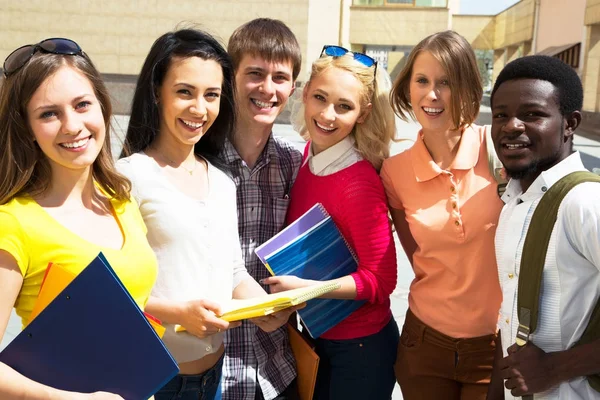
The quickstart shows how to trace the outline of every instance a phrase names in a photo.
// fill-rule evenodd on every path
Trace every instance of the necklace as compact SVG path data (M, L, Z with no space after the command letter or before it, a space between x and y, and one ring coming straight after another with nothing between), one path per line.
M185 171L191 176L192 176L197 167L198 163L197 159L194 156L194 164L192 168L187 168L182 161L178 167L173 167L177 169L180 167ZM176 163L171 160L165 156L163 155L162 155L165 160L172 166L174 166Z

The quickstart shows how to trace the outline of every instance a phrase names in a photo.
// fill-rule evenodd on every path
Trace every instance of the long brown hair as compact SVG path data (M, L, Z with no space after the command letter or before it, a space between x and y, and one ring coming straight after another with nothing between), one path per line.
M409 90L413 67L417 56L423 52L428 52L437 59L448 76L451 93L452 109L452 119L455 129L460 129L473 123L478 116L479 108L483 93L483 87L474 51L466 39L454 31L449 30L430 35L414 47L410 54L406 64L394 82L390 96L393 109L399 117L406 121L410 118L416 119L410 101Z
M43 193L50 186L52 174L49 161L35 141L28 122L27 105L40 85L60 68L66 65L83 74L90 81L101 107L106 128L105 142L92 166L92 175L94 180L109 196L119 200L129 200L131 185L126 178L116 172L111 152L110 137L110 120L112 108L108 92L97 69L86 55L61 55L38 52L19 70L7 77L0 88L0 142L4 146L0 154L0 205L6 203L15 197L27 194L33 196Z

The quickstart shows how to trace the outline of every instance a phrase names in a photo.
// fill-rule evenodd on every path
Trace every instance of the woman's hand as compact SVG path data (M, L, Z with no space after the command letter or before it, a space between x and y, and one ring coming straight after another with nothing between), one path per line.
M253 318L248 320L250 321L266 332L270 332L274 331L284 325L289 319L291 315L296 311L305 307L307 303L302 303L302 304L282 310L278 312L262 317Z
M85 398L89 400L124 400L124 398L118 395L106 392L96 392L88 395L87 394Z
M212 301L202 299L187 302L184 304L180 325L186 329L190 333L200 338L204 338L229 329L239 326L242 322L228 322L216 316L221 314L221 309L219 304Z
M289 275L284 276L275 276L266 278L261 280L261 283L264 284L269 285L270 291L272 293L276 293L284 291L289 290L305 287L318 283L318 282L310 280L304 279L295 276Z

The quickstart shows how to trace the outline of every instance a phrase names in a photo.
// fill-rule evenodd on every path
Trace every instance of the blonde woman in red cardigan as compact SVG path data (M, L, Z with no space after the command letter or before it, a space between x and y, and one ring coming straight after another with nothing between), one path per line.
M287 223L292 222L318 202L324 206L357 256L359 264L356 272L336 280L342 287L326 296L338 299L365 300L365 304L344 320L317 339L317 351L321 358L315 394L315 399L346 399L353 398L381 400L390 398L395 384L394 365L399 333L390 309L390 295L396 286L397 274L396 253L389 220L386 195L377 172L389 154L389 145L395 133L394 116L388 99L390 82L386 72L378 68L374 60L362 53L352 53L338 46L325 46L320 58L313 63L310 79L305 86L302 100L303 106L296 114L300 133L309 140L304 153L304 161L291 192ZM310 281L291 276L280 276L266 279L273 292L306 286Z

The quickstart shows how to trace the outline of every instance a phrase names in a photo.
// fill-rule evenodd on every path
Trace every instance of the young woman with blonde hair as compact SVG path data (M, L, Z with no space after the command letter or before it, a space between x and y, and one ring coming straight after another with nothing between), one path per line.
M295 115L301 135L310 140L305 149L304 161L291 192L287 222L292 222L317 203L321 203L331 216L359 260L356 272L338 279L341 288L325 296L340 299L365 300L366 304L317 339L317 351L321 358L315 399L390 399L395 382L393 369L398 341L398 329L390 309L390 295L396 285L397 273L396 252L389 222L385 193L377 172L389 154L389 145L395 133L394 117L389 102L390 82L386 72L378 67L373 59L361 53L354 53L337 46L325 46L321 57L313 63L311 74L303 92L303 106ZM279 276L264 280L276 291L306 286L312 282L291 276Z
M494 248L494 234L502 205L493 176L488 165L485 128L474 124L479 111L482 87L474 52L466 40L452 30L428 36L413 49L404 68L396 80L391 94L392 104L397 114L404 119L414 118L423 126L413 147L385 161L381 173L388 197L391 213L398 236L415 272L409 295L409 307L401 335L396 366L396 375L405 399L485 399L493 362L497 321L501 297Z
M101 251L138 305L143 308L149 296L157 274L156 258L146 239L146 229L136 203L130 199L130 182L114 170L111 152L109 123L111 114L110 98L99 73L82 49L70 39L51 38L34 45L23 46L8 56L3 67L5 79L0 88L0 141L3 147L0 152L0 339L5 331L13 306L25 327L28 323L49 263L56 263L75 274L81 272ZM0 399L94 399L99 400L122 399L118 395L102 392L88 394L63 391L32 381L7 365L0 363Z

